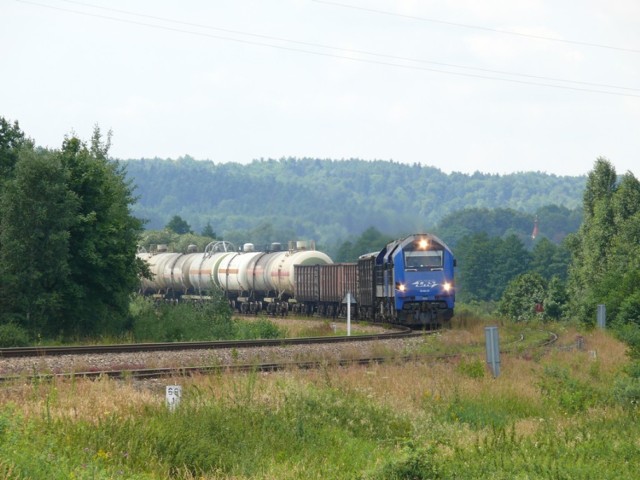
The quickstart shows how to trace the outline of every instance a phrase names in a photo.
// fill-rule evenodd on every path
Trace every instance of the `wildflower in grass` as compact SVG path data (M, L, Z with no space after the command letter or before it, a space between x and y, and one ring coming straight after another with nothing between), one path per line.
M108 460L109 459L111 455L110 453L103 450L104 449L99 449L95 456L96 456L97 459L106 460Z

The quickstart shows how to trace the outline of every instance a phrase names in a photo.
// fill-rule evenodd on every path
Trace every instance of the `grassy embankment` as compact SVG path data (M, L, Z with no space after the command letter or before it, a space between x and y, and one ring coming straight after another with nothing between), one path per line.
M148 389L130 382L69 380L0 387L0 478L115 478L350 479L489 478L632 479L640 469L640 428L634 408L615 386L627 362L624 345L602 331L582 332L563 326L552 326L560 335L559 345L547 351L523 347L502 357L502 374L496 380L486 371L483 354L452 359L399 363L392 360L382 365L259 374L226 375L165 380ZM425 341L415 352L483 349L484 324L470 320L464 329L458 327ZM171 413L164 404L164 384L181 383L184 395L179 407ZM502 338L516 338L516 326L500 326ZM578 334L584 335L585 349L571 348ZM392 358L397 353L380 346L380 353Z

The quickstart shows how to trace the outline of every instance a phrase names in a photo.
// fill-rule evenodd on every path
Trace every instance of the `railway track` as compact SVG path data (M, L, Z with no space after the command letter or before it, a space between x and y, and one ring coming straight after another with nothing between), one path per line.
M297 361L242 364L234 364L214 366L201 366L133 369L119 370L108 370L50 374L0 376L0 382L21 381L25 380L32 381L37 379L42 380L57 378L83 378L92 379L108 377L118 379L129 379L141 380L168 377L179 377L197 375L208 375L223 372L233 373L240 372L273 372L290 368L303 369L312 369L324 366L334 366L367 365L386 362L390 358L380 357L369 357L365 358L331 361ZM406 356L399 359L406 361L416 357Z
M428 353L388 356L370 355L357 358L326 360L294 360L240 363L235 361L227 364L154 368L130 366L123 368L119 367L82 371L9 375L0 375L0 382L25 381L59 378L124 378L141 380L165 377L188 376L200 374L206 375L223 372L270 372L292 368L299 369L309 369L327 366L340 367L355 365L368 365L394 361L398 362L419 361L438 361L458 358L464 355L481 355L481 352L467 353ZM132 352L149 352L165 350L184 350L200 348L205 349L229 349L259 347L335 343L355 341L366 341L386 339L401 339L424 335L426 332L415 332L409 329L378 334L343 337L314 337L295 339L230 342L192 342L177 344L158 344L126 345L129 350L117 350L117 346L92 347L91 354L98 354ZM549 348L558 338L553 332L547 332L548 337L532 346L539 348ZM89 347L72 347L66 349L66 353L82 354L88 352ZM514 345L524 341L525 335L521 334L503 353L509 353ZM64 349L55 347L53 355L61 355ZM15 353L17 349L4 349Z
M246 348L331 343L362 341L368 341L416 336L423 334L406 327L395 326L387 331L381 333L346 336L308 337L280 339L270 339L227 341L186 342L124 344L73 346L43 346L4 348L0 348L0 358L33 357L91 354L126 353L192 350L215 349Z

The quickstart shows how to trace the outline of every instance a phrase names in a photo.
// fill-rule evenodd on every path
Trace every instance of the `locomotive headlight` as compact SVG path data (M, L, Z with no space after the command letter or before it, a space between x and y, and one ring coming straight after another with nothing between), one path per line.
M396 289L400 291L400 292L404 292L406 290L406 286L403 284L399 282L396 282Z
M450 292L452 289L452 284L448 282L446 282L443 284L443 288L445 292Z
M420 239L418 243L418 247L423 250L425 250L428 246L428 240L423 238L424 239Z

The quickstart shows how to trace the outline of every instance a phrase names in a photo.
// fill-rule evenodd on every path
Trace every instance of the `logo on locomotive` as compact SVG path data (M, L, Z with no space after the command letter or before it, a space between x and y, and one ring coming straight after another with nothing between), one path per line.
M430 289L434 287L438 284L435 280L418 280L410 284L416 288L426 288Z

